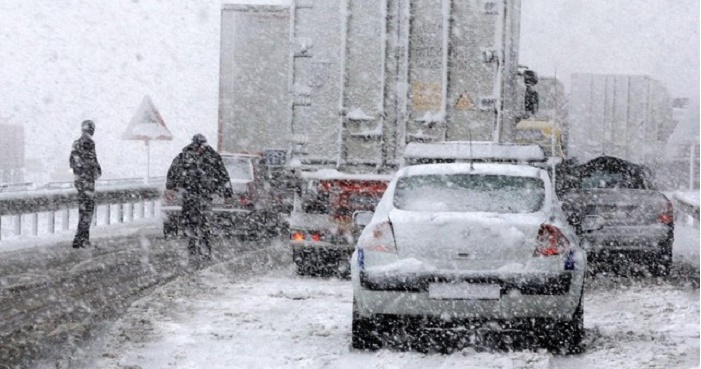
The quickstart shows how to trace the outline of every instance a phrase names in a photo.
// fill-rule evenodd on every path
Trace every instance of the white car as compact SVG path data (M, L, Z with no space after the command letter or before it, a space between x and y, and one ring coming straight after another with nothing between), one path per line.
M488 328L526 330L533 333L550 347L569 351L578 350L584 334L582 296L586 267L586 256L575 233L569 225L556 197L547 170L527 165L450 163L407 166L399 170L388 186L371 219L359 237L351 262L351 274L353 289L352 347L359 349L377 349L389 338L412 329L450 330L457 332Z

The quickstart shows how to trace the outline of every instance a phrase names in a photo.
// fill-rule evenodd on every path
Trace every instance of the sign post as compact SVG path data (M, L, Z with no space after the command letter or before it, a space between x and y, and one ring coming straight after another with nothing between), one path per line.
M131 140L144 141L147 149L147 170L145 179L145 183L148 184L150 175L150 141L155 140L172 140L173 136L167 128L163 119L148 95L145 95L138 109L121 138L123 140Z

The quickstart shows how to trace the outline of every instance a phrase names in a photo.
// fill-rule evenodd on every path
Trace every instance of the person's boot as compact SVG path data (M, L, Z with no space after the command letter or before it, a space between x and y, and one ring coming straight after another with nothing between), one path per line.
M196 240L192 239L188 241L188 252L191 257L195 257L198 256L199 252Z
M74 239L72 245L73 248L77 249L84 248L85 246L85 241L78 237L77 237L75 238Z

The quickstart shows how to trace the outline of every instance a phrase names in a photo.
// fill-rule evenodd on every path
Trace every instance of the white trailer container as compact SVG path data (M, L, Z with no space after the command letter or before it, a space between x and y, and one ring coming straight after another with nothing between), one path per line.
M289 5L256 5L222 4L220 66L218 150L224 152L238 152L243 151L260 152L269 148L288 148L291 133L288 83L290 78L289 47L290 21L290 9Z
M525 91L517 69L519 36L520 0L296 0L279 13L289 15L289 31L285 35L281 24L270 33L268 24L247 32L258 33L262 30L277 37L273 44L289 52L286 64L289 68L286 99L280 98L279 79L254 66L263 62L263 56L275 58L278 74L285 70L277 49L250 53L236 52L239 40L236 17L242 17L240 7L224 6L222 14L222 76L220 101L221 147L226 148L230 137L248 138L248 145L259 149L280 145L284 139L304 142L304 161L333 163L340 168L359 165L379 168L396 167L408 142L454 140L509 141L517 119L524 115L517 96ZM271 118L254 123L242 118L246 114L239 112L259 103ZM275 84L274 94L254 101L247 94L261 95L259 85L266 86ZM276 133L273 139L259 133L259 129ZM244 77L240 68L247 68Z
M602 155L615 156L642 165L654 166L663 156L664 145L670 132L670 125L674 125L672 118L672 103L666 88L659 82L645 75L623 75L573 74L571 80L571 88L569 100L569 130L567 146L569 156L584 162Z
M20 183L24 181L25 161L25 138L24 127L20 125L0 124L0 184L7 184Z

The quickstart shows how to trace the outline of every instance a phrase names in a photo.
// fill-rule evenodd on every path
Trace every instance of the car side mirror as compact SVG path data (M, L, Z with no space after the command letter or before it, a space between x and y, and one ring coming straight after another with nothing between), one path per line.
M355 227L359 228L363 228L369 224L372 219L374 212L368 211L357 211L352 214L354 228Z
M602 229L604 227L605 221L603 217L596 215L587 215L582 219L581 224L581 229L586 232L588 232Z

